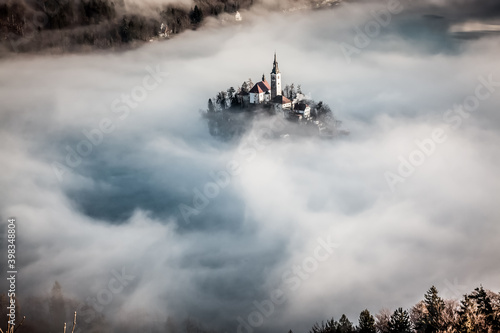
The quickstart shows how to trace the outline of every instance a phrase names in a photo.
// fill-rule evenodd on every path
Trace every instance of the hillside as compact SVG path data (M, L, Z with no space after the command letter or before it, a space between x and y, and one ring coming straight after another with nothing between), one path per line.
M123 0L114 1L106 0L46 0L42 1L26 0L20 2L16 0L5 0L0 2L0 53L18 52L22 53L49 50L57 52L71 52L84 50L88 48L106 49L123 46L131 46L135 43L147 41L160 34L162 23L167 26L168 34L178 34L187 29L196 29L207 16L217 16L223 13L234 13L241 9L249 8L253 4L253 0L195 0L195 6L191 7L181 3L170 4L151 8L139 8L125 4Z
M263 2L251 0L194 0L192 5L179 2L170 2L160 5L130 3L122 0L0 0L0 56L16 53L31 53L43 51L53 53L76 52L97 49L109 49L123 47L133 47L157 37L169 38L188 29L196 30L207 17L218 17L222 14L234 14L240 10L248 9ZM304 2L296 0L291 0L280 3L265 4L267 9L277 9L289 11L330 6L339 2L339 0L316 1Z

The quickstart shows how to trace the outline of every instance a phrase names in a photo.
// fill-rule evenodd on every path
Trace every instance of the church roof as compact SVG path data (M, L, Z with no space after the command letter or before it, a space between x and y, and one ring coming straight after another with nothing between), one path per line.
M272 101L274 103L283 105L284 104L291 103L291 101L286 97L282 95L278 95L274 97Z
M260 81L254 85L250 91L250 93L263 93L269 91L271 88L268 82L266 81Z

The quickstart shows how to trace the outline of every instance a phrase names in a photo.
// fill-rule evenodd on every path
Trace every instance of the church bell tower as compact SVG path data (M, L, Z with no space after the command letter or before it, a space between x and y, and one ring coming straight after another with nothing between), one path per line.
M276 59L276 52L274 55L274 59L273 68L271 74L271 100L275 98L277 96L281 95L282 90L281 85L281 74L278 67L278 63Z

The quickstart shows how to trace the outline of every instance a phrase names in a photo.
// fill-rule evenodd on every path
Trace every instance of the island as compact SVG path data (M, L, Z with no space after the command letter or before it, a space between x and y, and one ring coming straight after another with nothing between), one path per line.
M236 89L231 87L224 91L218 92L215 97L209 99L207 109L201 112L203 117L207 120L209 131L212 136L225 140L240 137L249 130L256 121L269 121L274 120L278 117L286 121L279 131L274 132L276 136L282 138L288 138L292 136L318 136L324 138L333 138L349 134L349 132L341 127L342 122L335 117L331 108L321 101L316 102L302 92L301 86L293 84L282 86L282 74L279 69L276 53L275 52L272 70L270 74L270 84L264 74L259 82L254 84L251 79L243 82L241 86Z

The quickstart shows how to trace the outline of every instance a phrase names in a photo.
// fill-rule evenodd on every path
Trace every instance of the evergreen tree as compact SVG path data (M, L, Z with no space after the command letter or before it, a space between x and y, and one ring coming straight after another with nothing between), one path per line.
M241 88L241 92L246 93L248 93L250 88L248 88L248 84L245 80L245 82L243 82Z
M310 333L324 333L326 331L324 322L321 322L321 324L319 324L316 322L312 327L309 332Z
M339 320L338 328L337 332L340 333L352 333L354 332L354 328L352 322L351 323L345 314L343 314Z
M224 91L222 91L218 93L216 100L216 102L220 109L225 110L227 105L227 93Z
M335 333L339 332L339 323L333 318L332 318L326 322L324 333Z
M201 9L196 5L195 5L194 9L190 12L189 16L191 21L191 23L196 25L202 22L203 18L203 13Z
M366 308L365 310L364 310L360 313L359 320L359 327L358 332L361 333L375 333L376 331L375 324L375 320L374 318Z
M333 113L333 112L329 106L321 101L320 101L315 105L314 110L314 114L317 119L326 123L333 123L335 120Z
M332 318L325 323L321 321L321 324L315 323L309 332L310 333L336 333L340 332L339 329L339 323Z
M208 102L208 112L214 112L215 110L214 103L213 105L212 99L209 99Z
M416 323L416 328L417 332L433 333L438 332L443 329L443 313L445 305L443 300L438 295L438 291L435 286L432 286L427 292L424 296L425 313L423 315Z
M120 25L119 32L122 42L127 43L131 41L132 39L132 37L130 29L129 22L125 16L123 16L122 20Z
M287 83L282 91L282 95L288 98L290 93L290 87Z
M474 304L472 300L468 295L464 295L464 297L461 301L460 308L458 312L459 319L455 326L456 332L461 333L471 333L476 331L476 319L474 315Z
M389 332L392 333L412 333L410 317L407 311L402 309L403 308L398 308L391 316L388 324Z
M482 321L481 325L483 330L490 328L495 332L500 332L500 320L499 316L493 309L491 302L491 300L482 286L474 290L470 296L471 299L475 301L476 307L476 314L481 317Z
M227 91L227 96L230 103L230 105L231 107L233 103L235 98L235 94L236 90L235 91L234 87L230 87Z
M295 99L296 97L296 92L294 84L292 83L289 89L289 94L288 98L291 100Z
M331 318L328 322L327 320L326 331L328 333L339 333L340 331L340 324L333 318Z

